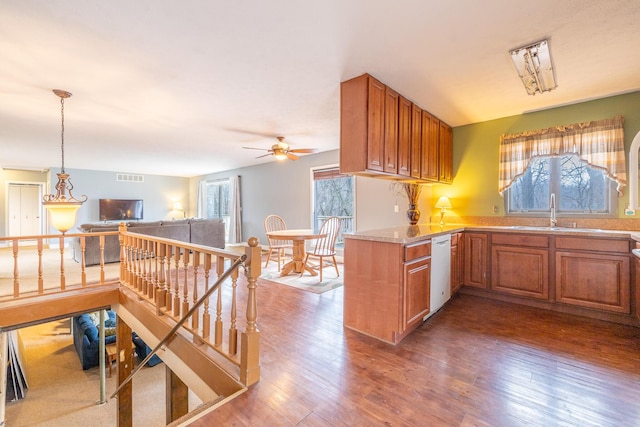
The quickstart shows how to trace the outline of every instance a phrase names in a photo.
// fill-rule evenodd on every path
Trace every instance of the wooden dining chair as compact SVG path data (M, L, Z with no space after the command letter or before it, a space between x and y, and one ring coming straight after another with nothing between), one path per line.
M269 245L265 268L267 267L272 255L275 253L277 255L278 271L281 271L281 261L285 254L285 250L293 247L291 241L274 239L267 237ZM279 215L268 215L264 221L264 225L265 233L268 233L272 231L278 231L287 229L285 221Z
M319 264L310 268L319 269L319 278L322 283L322 271L324 267L333 264L336 270L337 277L339 276L339 272L335 256L335 242L340 231L341 219L337 217L330 217L323 222L319 232L321 234L326 234L326 236L318 239L315 241L315 245L312 251L307 251L304 262L304 266L301 275L304 273L309 257L315 257L319 259ZM325 264L324 258L331 258L331 262L327 261Z

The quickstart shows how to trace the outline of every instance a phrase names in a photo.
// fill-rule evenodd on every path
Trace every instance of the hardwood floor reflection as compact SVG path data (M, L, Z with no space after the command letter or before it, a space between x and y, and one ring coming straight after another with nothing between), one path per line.
M464 295L458 296L396 347L342 328L342 288L318 295L263 281L259 284L259 328L261 332L261 381L237 399L197 421L192 425L327 426L389 425L394 426L514 426L519 425L640 426L640 329Z

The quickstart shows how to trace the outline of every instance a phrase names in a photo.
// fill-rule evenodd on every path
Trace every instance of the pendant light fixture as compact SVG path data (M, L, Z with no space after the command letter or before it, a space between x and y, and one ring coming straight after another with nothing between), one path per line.
M63 234L71 228L75 223L77 211L87 199L87 196L82 196L82 200L76 199L72 194L73 185L70 181L69 176L65 171L64 162L64 100L70 97L71 93L62 90L54 89L54 94L60 97L61 107L61 152L62 158L61 171L57 174L58 180L57 184L55 185L56 193L43 196L43 204L50 216L52 225Z

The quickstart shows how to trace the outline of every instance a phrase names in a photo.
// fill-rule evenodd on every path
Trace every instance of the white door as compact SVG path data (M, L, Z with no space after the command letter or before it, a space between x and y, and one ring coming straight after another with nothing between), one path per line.
M41 234L42 227L41 220L41 208L40 197L42 188L41 184L9 184L8 193L8 211L9 225L8 223L9 236L22 236L37 235Z

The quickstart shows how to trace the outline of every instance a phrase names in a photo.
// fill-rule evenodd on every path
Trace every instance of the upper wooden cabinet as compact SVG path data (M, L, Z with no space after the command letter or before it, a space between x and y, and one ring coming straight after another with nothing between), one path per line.
M412 127L412 110L413 104L401 95L399 99L398 122L398 160L397 158L398 169L397 173L400 175L410 177L411 175L411 160L412 156L411 149Z
M385 161L383 169L386 173L398 174L398 138L399 94L386 86L385 93L384 116L384 155Z
M341 83L341 124L340 169L342 173L357 174L404 180L408 179L450 183L452 179L452 134L449 126L368 74L363 75Z
M453 179L453 143L452 128L448 125L440 121L439 124L439 167L439 172L438 181L446 183L451 183Z
M439 143L439 120L427 112L423 110L421 120L422 118L421 159L421 178L427 180L434 181L438 181L438 169L439 151L438 147Z

